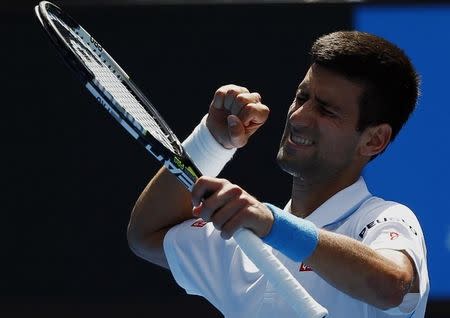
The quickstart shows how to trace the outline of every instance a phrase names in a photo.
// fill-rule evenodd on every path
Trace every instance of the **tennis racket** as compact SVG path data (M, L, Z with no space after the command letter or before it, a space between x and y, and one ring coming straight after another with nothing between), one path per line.
M66 14L58 6L46 1L41 1L35 8L35 13L46 33L50 38L67 64L78 76L87 89L108 112L128 131L130 135L141 143L147 151L166 167L187 189L192 190L193 185L202 174L185 152L179 140L151 103L130 79L127 75L98 42L89 34L72 18ZM247 229L241 229L235 233L233 237L243 251L262 272L289 304L293 307L300 317L315 318L322 318L328 315L328 311L315 301L272 253L268 246L263 243L261 239Z

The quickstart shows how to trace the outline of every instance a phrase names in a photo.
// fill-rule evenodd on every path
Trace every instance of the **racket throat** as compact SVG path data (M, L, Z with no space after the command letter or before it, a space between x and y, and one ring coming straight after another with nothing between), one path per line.
M169 160L165 160L164 162L164 166L171 174L175 175L180 182L191 192L196 180L192 179L192 176L190 176L186 173L184 169L183 170L177 167L174 163Z

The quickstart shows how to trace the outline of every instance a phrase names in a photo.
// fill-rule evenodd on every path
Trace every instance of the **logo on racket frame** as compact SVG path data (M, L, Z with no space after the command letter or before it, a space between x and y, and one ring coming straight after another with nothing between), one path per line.
M173 174L191 191L195 182L197 178L189 169L186 169L180 158L176 156L174 156L173 160L164 158L162 155L158 155L152 151L152 144L146 144L145 147L158 161L163 163L164 167L171 173ZM192 175L190 177L185 171L189 171Z

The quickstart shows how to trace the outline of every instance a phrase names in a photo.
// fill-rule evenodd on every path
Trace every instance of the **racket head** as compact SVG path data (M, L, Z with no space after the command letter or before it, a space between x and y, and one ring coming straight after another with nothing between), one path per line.
M190 190L197 179L201 174L184 151L179 140L152 104L131 80L125 72L96 40L78 23L72 17L65 13L57 6L47 1L42 1L35 8L35 13L40 23L66 63L85 85L85 86L103 107L136 139L142 143L147 150L171 172Z

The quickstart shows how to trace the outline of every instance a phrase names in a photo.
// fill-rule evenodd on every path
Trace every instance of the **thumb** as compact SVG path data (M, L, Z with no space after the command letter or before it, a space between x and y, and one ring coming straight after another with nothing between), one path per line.
M230 142L233 146L234 147L238 148L243 147L246 143L247 139L245 133L245 129L242 123L238 117L234 115L230 115L227 117L228 125L228 129L230 138Z

